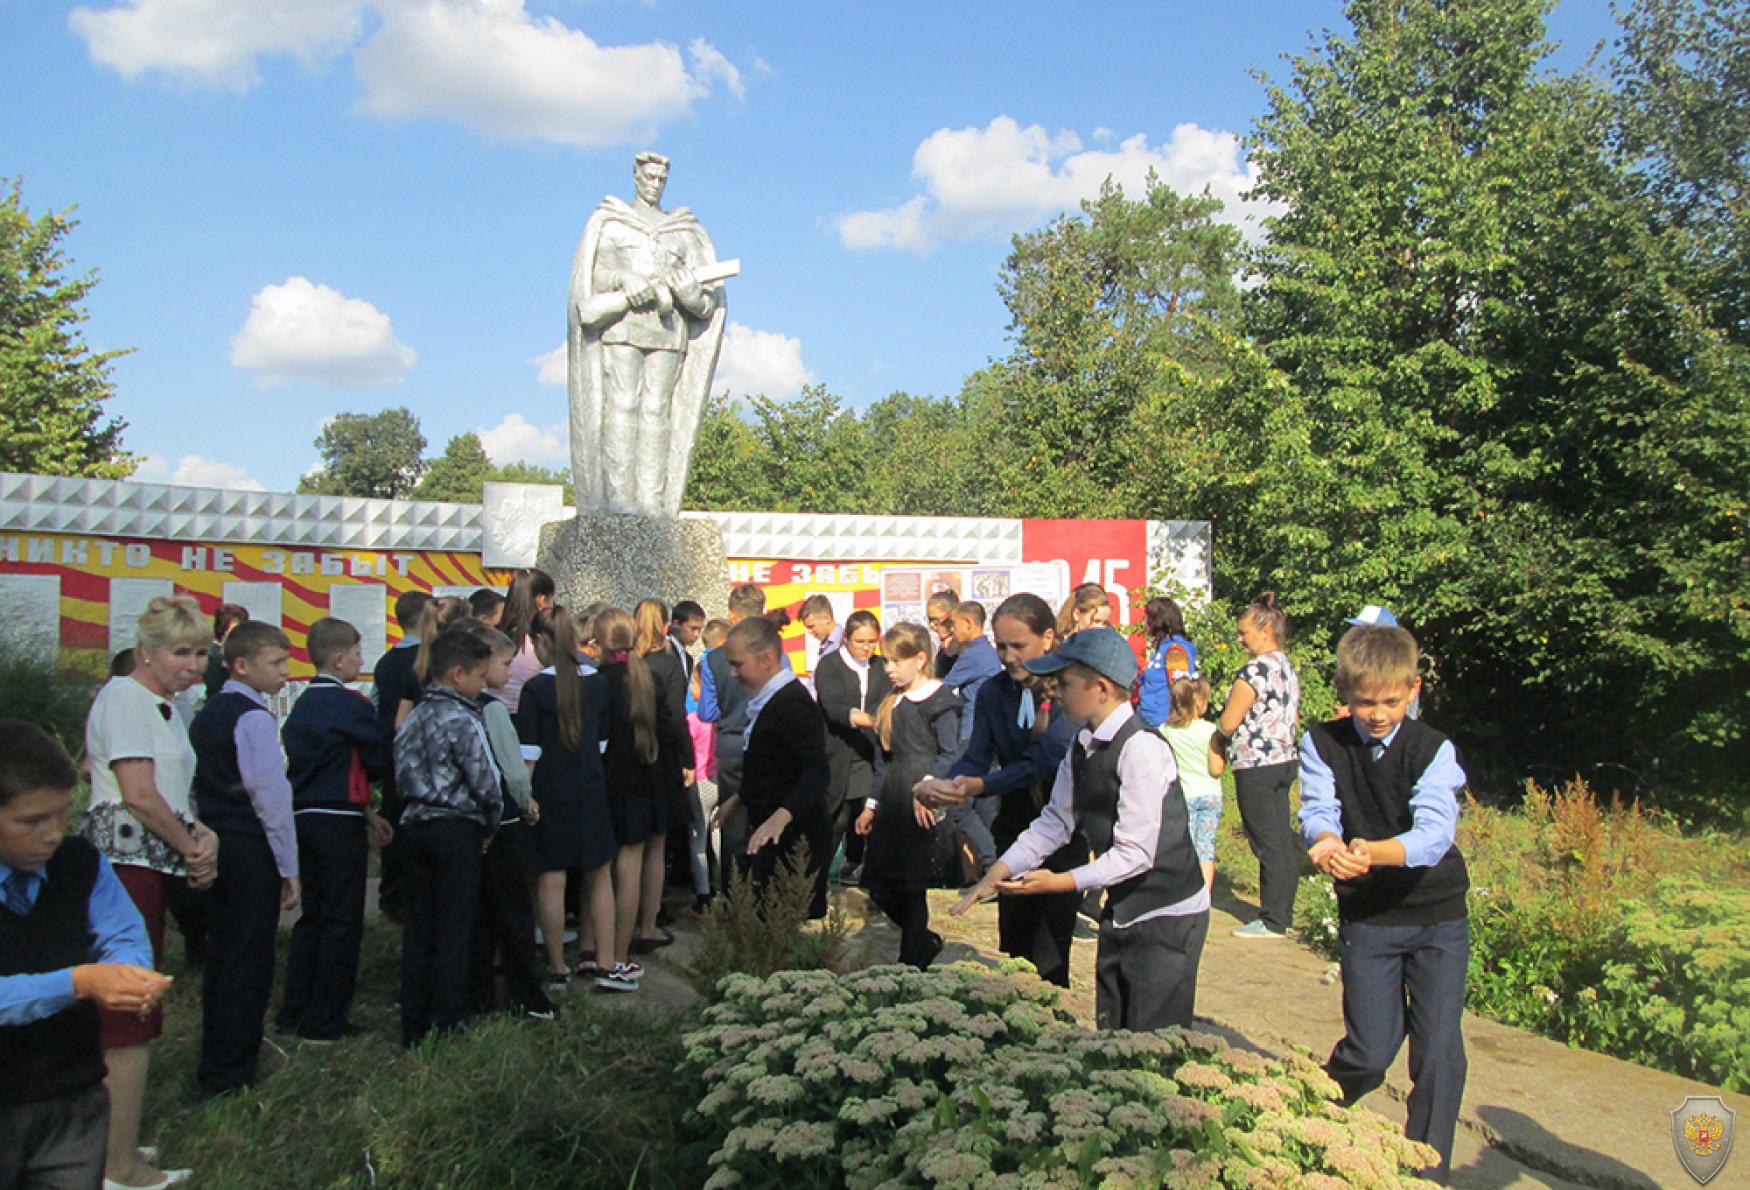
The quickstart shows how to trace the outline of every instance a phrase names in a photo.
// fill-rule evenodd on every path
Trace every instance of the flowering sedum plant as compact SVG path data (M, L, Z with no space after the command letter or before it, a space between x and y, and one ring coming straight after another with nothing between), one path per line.
M1392 1123L1368 1111L1338 1107L1335 1086L1306 1052L1274 1061L1198 1032L1096 1032L1077 1026L1027 964L1010 961L995 969L962 963L923 972L889 965L840 976L824 971L782 972L765 979L733 975L720 985L721 1001L705 1011L706 1025L685 1037L687 1074L701 1087L695 1121L719 1139L707 1187L847 1186L854 1190L918 1187L1393 1187L1416 1184L1408 1172L1437 1162L1431 1148L1405 1140Z

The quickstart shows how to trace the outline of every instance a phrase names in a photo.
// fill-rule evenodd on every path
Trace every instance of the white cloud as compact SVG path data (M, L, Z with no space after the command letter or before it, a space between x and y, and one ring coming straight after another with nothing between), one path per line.
M476 428L476 432L486 453L495 465L501 466L516 462L524 462L546 466L568 463L570 457L568 426L562 422L543 429L531 423L520 413L508 413L496 426Z
M238 367L257 370L259 383L269 385L295 379L342 388L393 385L416 360L416 353L396 338L389 317L366 300L347 297L334 289L295 275L280 285L267 285L254 295L249 317L233 340L231 362Z
M1078 135L1065 129L1053 133L1036 124L1023 127L1010 117L1000 115L983 128L940 129L921 142L914 154L912 172L923 192L893 207L852 212L836 220L842 245L854 249L895 248L925 255L945 240L1016 232L1096 196L1108 176L1133 195L1141 195L1151 168L1163 183L1184 194L1208 190L1227 205L1219 218L1257 234L1256 219L1274 208L1240 199L1257 181L1256 169L1242 159L1237 135L1180 123L1165 142L1152 146L1144 133L1130 136L1111 148L1086 148ZM1105 141L1110 130L1095 129L1094 140Z
M762 394L774 398L791 397L814 380L814 374L803 364L800 339L779 333L762 331L731 321L725 331L721 352L713 381L713 390L738 395Z
M380 7L381 25L353 55L364 93L357 106L367 114L386 119L442 118L456 121L494 139L546 141L590 148L650 137L660 125L687 115L695 102L720 85L738 97L744 90L739 71L702 38L690 45L691 70L679 47L661 42L608 47L554 18L529 15L522 0L398 0Z
M129 0L106 8L75 7L67 19L72 30L85 41L91 58L131 81L154 72L174 81L241 92L259 83L258 59L267 54L289 54L313 65L328 60L351 44L361 31L365 5L361 0L190 0Z
M568 373L567 345L563 342L550 351L530 358L526 362L538 369L538 382L543 384L563 385L567 383Z
M695 38L686 49L664 42L606 46L554 17L532 15L519 0L123 0L105 7L78 7L69 16L69 25L85 42L91 58L131 81L152 73L179 82L243 93L261 81L261 58L284 53L314 66L349 51L362 91L357 110L384 119L449 119L495 139L546 141L588 148L644 140L718 89L742 99L746 90L741 71L706 39Z
M132 478L142 483L159 483L181 486L253 491L266 491L263 485L241 468L195 454L181 456L174 468L164 456L148 455L141 460Z

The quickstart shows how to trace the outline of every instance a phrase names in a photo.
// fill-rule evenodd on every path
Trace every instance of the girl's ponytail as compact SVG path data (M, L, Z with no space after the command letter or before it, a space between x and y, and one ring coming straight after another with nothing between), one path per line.
M565 607L555 604L535 612L529 628L529 635L543 642L553 663L559 733L562 744L568 751L576 752L581 743L583 687L578 670L576 633L573 618Z
M633 735L634 757L642 765L655 764L660 754L656 723L657 700L654 680L642 656L637 651L637 632L633 618L621 609L611 608L600 613L595 620L595 635L607 661L624 658L629 715Z

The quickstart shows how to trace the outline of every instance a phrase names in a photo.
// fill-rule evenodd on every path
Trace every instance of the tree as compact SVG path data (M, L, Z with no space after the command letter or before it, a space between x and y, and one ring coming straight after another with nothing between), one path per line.
M1685 285L1686 258L1639 181L1612 151L1612 101L1588 79L1544 74L1543 0L1354 0L1347 9L1354 30L1293 61L1290 81L1272 87L1250 146L1267 196L1285 207L1252 264L1261 281L1244 306L1252 344L1234 344L1235 365L1204 408L1237 411L1211 432L1243 452L1220 468L1222 574L1230 584L1278 587L1325 634L1359 603L1389 603L1410 620L1438 660L1445 710L1471 726L1472 754L1509 761L1672 769L1710 760L1744 763L1742 692L1750 682L1745 570L1744 452L1727 444L1750 440L1744 364ZM1292 411L1289 422L1257 420L1265 410Z
M476 433L470 431L451 438L441 456L428 464L424 476L412 494L418 500L476 503L481 502L484 483L492 477L493 465Z
M1621 145L1630 163L1642 168L1670 223L1684 235L1698 294L1715 304L1715 321L1739 343L1750 342L1750 165L1750 6L1713 0L1640 0L1617 11L1624 33L1613 65Z
M319 469L303 478L298 490L306 493L406 500L412 495L427 467L422 457L426 442L416 417L404 407L395 407L376 414L341 413L325 423L315 442L321 461Z
M104 415L105 403L115 395L110 364L128 351L91 352L80 329L87 319L83 303L98 281L95 270L76 277L68 276L69 260L59 244L77 225L70 209L33 218L22 202L21 181L0 182L0 471L120 479L132 473L135 460L121 449L122 420Z
M1151 174L1143 196L1131 200L1111 181L1074 216L1062 216L1041 230L1017 236L999 282L1015 344L1010 356L981 377L981 396L995 399L994 420L974 418L988 452L981 452L1006 489L1025 503L1016 513L1046 516L1134 516L1138 500L1150 500L1162 477L1159 438L1174 433L1173 378L1182 374L1202 376L1223 365L1215 331L1233 321L1240 309L1235 274L1240 237L1236 228L1214 221L1223 204L1210 195L1181 196Z
M724 392L708 397L703 410L683 504L688 509L723 511L771 508L771 476L776 467L768 448L738 412L735 402Z

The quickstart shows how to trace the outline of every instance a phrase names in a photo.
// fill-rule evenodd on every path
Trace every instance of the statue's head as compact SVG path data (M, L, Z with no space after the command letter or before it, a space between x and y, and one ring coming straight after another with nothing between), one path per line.
M669 170L669 159L662 154L648 151L637 154L634 161L634 184L638 198L651 205L658 205L664 191Z

